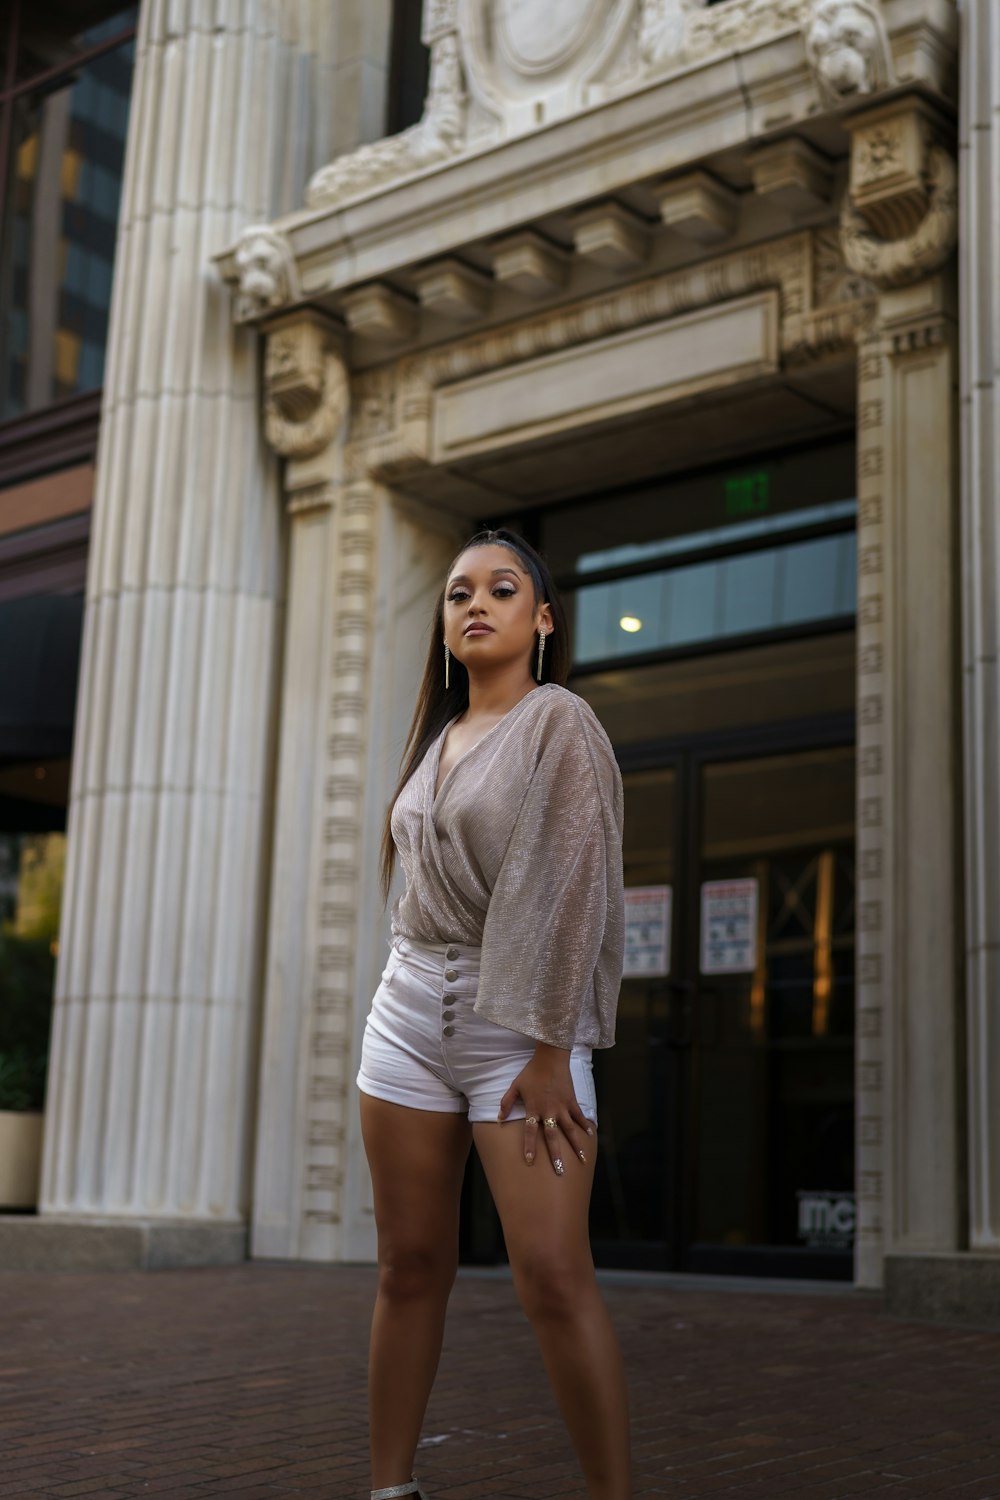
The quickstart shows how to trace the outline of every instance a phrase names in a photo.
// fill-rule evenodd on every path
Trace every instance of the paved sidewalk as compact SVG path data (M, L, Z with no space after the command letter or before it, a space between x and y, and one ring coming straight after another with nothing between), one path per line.
M0 1273L0 1497L150 1497L191 1500L217 1495L253 1500L293 1497L367 1500L364 1365L374 1275L368 1268L321 1268L258 1262L230 1268L119 1274ZM615 1276L605 1290L623 1342L632 1394L638 1499L648 1496L823 1500L862 1495L993 1500L1000 1496L1000 1333L985 1334L889 1321L872 1296L728 1289ZM427 1421L419 1468L434 1500L543 1500L584 1496L532 1340L504 1276L462 1275L454 1295L442 1367Z

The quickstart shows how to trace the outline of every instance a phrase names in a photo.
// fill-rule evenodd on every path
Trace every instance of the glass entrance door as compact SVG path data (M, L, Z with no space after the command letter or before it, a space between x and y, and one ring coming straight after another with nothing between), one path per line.
M723 747L689 744L658 766L626 769L625 879L647 928L633 924L615 1048L597 1055L601 1148L591 1221L596 1254L603 1263L717 1272L850 1277L853 1218L854 749L850 742L769 749L730 738ZM669 939L663 944L655 915L664 910L662 892L669 905Z

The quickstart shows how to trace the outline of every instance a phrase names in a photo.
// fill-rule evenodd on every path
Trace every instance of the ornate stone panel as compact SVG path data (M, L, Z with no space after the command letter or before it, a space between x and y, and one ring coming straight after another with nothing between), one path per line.
M537 0L426 0L423 37L431 50L430 84L422 120L400 135L367 145L323 168L311 182L307 202L317 208L373 191L381 185L580 112L662 77L728 56L747 54L771 40L801 32L804 71L808 68L820 107L835 107L894 83L892 55L881 0L729 0L723 5L708 5L705 0Z
M886 710L884 665L885 599L885 355L883 339L877 327L862 331L858 346L858 560L857 650L859 658L857 736L858 787L857 890L859 912L868 912L868 920L858 922L856 1070L857 1106L861 1127L856 1147L857 1184L856 1273L862 1284L878 1284L884 1243L884 1082L886 939L892 928L891 888L887 884L885 801L890 717Z
M305 1141L301 1185L303 1253L309 1258L328 1258L337 1241L328 1231L342 1222L349 1116L353 1111L353 1043L358 980L358 871L361 864L365 791L366 723L376 538L376 507L371 483L363 480L347 481L336 494L336 562L331 587L335 603L322 802L320 810L320 865L315 970L306 1068Z

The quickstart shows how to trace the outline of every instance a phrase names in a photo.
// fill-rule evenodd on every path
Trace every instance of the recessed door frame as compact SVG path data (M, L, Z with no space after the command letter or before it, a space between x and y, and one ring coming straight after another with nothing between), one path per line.
M798 751L830 749L855 744L855 715L839 713L745 729L733 728L715 733L615 748L623 775L645 770L673 769L676 779L673 838L677 855L669 985L672 992L666 1037L650 1038L651 1048L666 1045L676 1057L667 1069L676 1094L665 1102L664 1114L671 1142L667 1151L662 1241L618 1247L605 1241L594 1246L601 1263L679 1271L695 1269L691 1260L701 1260L693 1241L694 1154L692 1035L698 993L705 990L699 971L702 798L702 772L707 765ZM794 1271L795 1251L752 1247L728 1250L721 1247L710 1256L712 1269L737 1274L788 1274ZM815 1260L811 1274L836 1274L835 1268Z

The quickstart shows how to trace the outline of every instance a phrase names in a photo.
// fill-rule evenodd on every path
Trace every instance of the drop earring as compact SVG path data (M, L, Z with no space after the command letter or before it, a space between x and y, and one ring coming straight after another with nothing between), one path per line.
M449 687L449 667L450 653L447 643L445 643L444 648L445 676L445 687L447 691Z
M547 632L540 630L539 635L537 666L536 678L540 683L542 679L542 670L544 647Z

